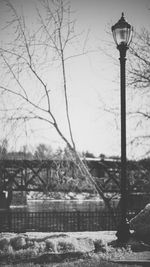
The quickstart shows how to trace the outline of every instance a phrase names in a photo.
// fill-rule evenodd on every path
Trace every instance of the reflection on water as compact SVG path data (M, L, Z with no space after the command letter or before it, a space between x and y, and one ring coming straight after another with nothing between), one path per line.
M51 211L99 211L105 208L105 205L103 201L101 200L28 200L26 206L22 206L14 207L16 206L11 206L11 209L16 210L22 210L32 212ZM115 201L113 206L117 206L118 201Z

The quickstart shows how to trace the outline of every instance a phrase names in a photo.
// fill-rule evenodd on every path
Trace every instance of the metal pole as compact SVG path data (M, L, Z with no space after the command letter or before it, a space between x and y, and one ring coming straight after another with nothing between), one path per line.
M126 166L126 77L125 73L126 57L126 52L128 48L126 45L122 44L118 46L118 49L120 53L120 59L119 57L120 63L120 79L121 99L121 220L117 233L118 241L122 243L126 242L129 238L130 234L129 227L126 216L127 214L127 185Z

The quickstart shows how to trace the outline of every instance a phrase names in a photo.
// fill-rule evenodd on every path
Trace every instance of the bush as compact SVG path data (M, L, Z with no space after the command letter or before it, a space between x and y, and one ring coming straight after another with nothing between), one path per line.
M61 242L58 243L57 247L57 251L60 253L66 253L75 251L75 248L73 244L66 241L66 242L61 241Z

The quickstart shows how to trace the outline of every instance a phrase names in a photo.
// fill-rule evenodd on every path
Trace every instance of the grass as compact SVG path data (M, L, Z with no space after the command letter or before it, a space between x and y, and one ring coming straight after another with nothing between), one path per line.
M36 267L128 267L132 265L127 264L113 263L103 260L99 260L93 259L91 260L78 260L73 262L54 264L56 263L43 264L25 263L14 264L8 265L0 265L2 267ZM135 264L131 266L134 267L141 267L144 265L135 265Z
M28 263L13 263L9 264L7 263L6 265L2 264L2 266L0 263L0 267L128 267L132 265L126 264L116 263L110 262L110 260L103 259L100 252L100 254L94 254L90 256L86 256L85 258L82 258L70 261L71 260L65 260L64 262L54 263L38 263L36 264L32 262ZM144 265L134 264L133 263L132 267L141 267Z

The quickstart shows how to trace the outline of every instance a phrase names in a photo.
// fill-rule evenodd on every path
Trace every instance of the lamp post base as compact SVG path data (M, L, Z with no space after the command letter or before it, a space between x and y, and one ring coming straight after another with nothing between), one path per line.
M129 239L131 235L130 231L129 222L127 220L123 220L118 227L118 231L117 231L116 235L118 239L117 241L122 244L127 242Z

